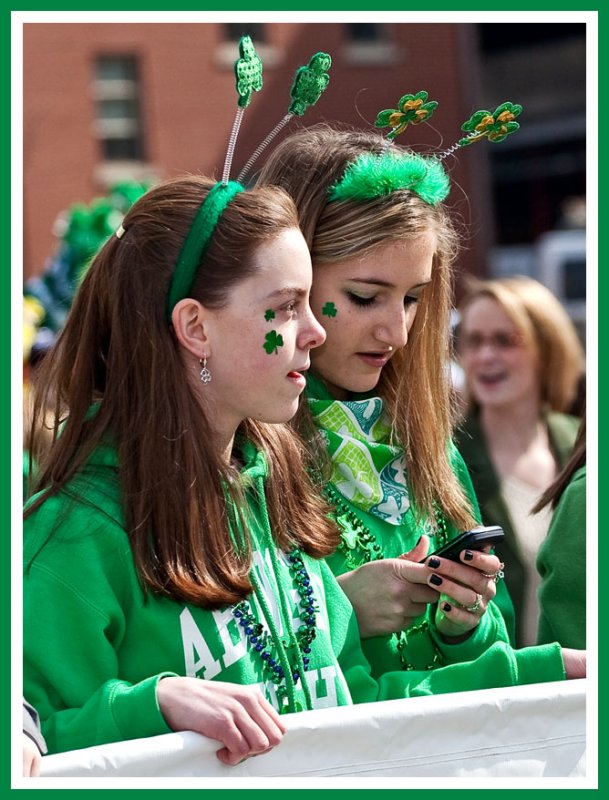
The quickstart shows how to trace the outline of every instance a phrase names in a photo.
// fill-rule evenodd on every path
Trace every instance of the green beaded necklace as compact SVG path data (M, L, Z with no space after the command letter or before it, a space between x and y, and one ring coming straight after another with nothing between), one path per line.
M299 607L303 623L287 642L281 641L271 622L271 614L257 579L252 571L250 575L270 630L266 630L263 624L256 621L248 601L243 600L231 608L232 614L243 629L251 649L260 656L266 678L272 681L277 687L276 691L280 707L280 713L286 713L292 704L297 711L303 710L301 704L296 701L293 690L300 680L308 707L312 707L308 688L303 673L309 669L311 645L316 636L316 615L319 611L308 574L300 552L295 548L288 557L290 572L294 580L299 597ZM291 658L287 655L286 648L290 651Z
M332 515L341 530L341 538L338 550L345 558L345 563L349 570L353 570L366 563L384 558L382 549L373 533L351 509L338 491L331 483L327 483L324 489L324 493L334 510ZM415 666L408 661L406 653L408 643L414 636L429 634L429 620L425 619L419 624L410 626L406 631L400 631L393 634L396 639L396 647L399 653L403 669L407 671L415 671ZM436 542L439 547L448 541L449 536L445 518L438 503L434 500L434 507L436 526ZM429 636L434 652L431 662L425 665L425 669L432 670L443 664L443 656L430 633ZM347 537L343 532L347 526L354 535Z
M296 699L295 687L300 682L307 710L311 710L313 706L310 690L304 676L310 663L311 644L316 636L316 615L320 610L314 596L312 585L301 554L297 547L288 556L288 566L299 596L299 610L302 623L295 634L290 623L291 617L284 594L281 590L280 571L275 542L271 533L263 481L259 479L257 486L265 539L278 588L278 598L284 629L284 637L280 636L263 589L254 569L250 570L249 576L261 609L266 626L256 620L248 600L244 599L230 608L237 622L243 629L251 650L260 656L265 677L275 683L280 713L300 711L304 709ZM245 537L240 525L234 524L241 550L245 548ZM236 544L230 523L231 540Z

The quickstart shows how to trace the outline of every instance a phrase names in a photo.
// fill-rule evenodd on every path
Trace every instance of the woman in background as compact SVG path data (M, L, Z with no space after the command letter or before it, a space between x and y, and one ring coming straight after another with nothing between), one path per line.
M566 312L551 292L537 281L527 277L513 277L474 283L460 304L461 321L458 338L458 348L466 379L469 407L457 435L457 444L469 469L485 524L497 524L503 527L507 540L495 550L506 564L505 579L516 609L516 646L535 644L539 610L536 594L539 582L535 562L540 545L547 533L551 514L549 509L531 516L531 510L570 456L580 420L565 413L571 407L584 366L583 351L575 329Z

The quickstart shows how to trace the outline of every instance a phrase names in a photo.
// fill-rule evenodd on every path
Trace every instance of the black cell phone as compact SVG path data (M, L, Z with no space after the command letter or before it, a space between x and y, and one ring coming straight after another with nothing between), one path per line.
M504 540L504 530L499 526L480 526L467 531L461 534L438 549L434 552L428 554L420 563L424 563L430 556L435 556L445 558L459 562L459 554L465 549L476 550L480 550L489 545L493 546Z

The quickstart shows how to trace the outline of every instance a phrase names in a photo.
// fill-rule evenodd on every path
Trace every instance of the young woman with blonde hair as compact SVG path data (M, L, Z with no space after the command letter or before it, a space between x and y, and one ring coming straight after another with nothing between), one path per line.
M320 471L324 495L334 507L343 533L338 551L327 560L355 608L366 653L377 675L389 669L429 669L475 658L495 641L506 641L513 622L511 603L503 585L500 560L490 553L463 552L459 563L433 557L420 564L432 548L481 523L477 503L464 462L451 442L453 414L449 375L449 315L452 304L452 268L457 248L457 235L444 204L450 181L438 159L420 157L387 142L379 134L323 125L294 133L277 147L261 170L257 185L277 185L287 190L297 205L300 223L313 257L312 309L326 330L326 343L313 352L306 394L295 423L309 445L312 469Z

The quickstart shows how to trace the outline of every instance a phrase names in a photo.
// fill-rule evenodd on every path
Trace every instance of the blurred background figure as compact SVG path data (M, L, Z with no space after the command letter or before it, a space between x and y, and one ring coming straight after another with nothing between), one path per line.
M96 252L120 224L126 211L150 187L145 183L125 180L114 184L105 196L95 198L89 203L75 203L58 215L53 228L56 241L52 255L46 259L43 271L25 281L23 289L23 415L24 419L23 462L23 488L24 500L28 495L28 483L52 441L53 432L51 424L38 426L34 436L28 435L31 428L31 413L35 396L39 369L46 354L50 350L63 326L76 290Z
M584 355L576 330L564 308L547 288L531 277L517 277L472 282L460 305L461 318L457 340L457 347L465 378L465 389L468 402L466 414L457 431L457 445L469 469L485 523L502 525L507 539L496 551L505 565L505 579L516 610L516 646L535 644L539 612L536 594L539 582L535 562L540 545L547 533L552 511L547 506L539 513L531 516L531 510L569 458L577 433L579 420L569 414L584 372Z
M586 426L584 418L570 459L533 509L534 513L542 511L548 506L554 511L548 533L540 548L537 560L537 569L542 579L538 592L540 611L537 639L539 643L559 641L563 646L584 649L586 645Z

